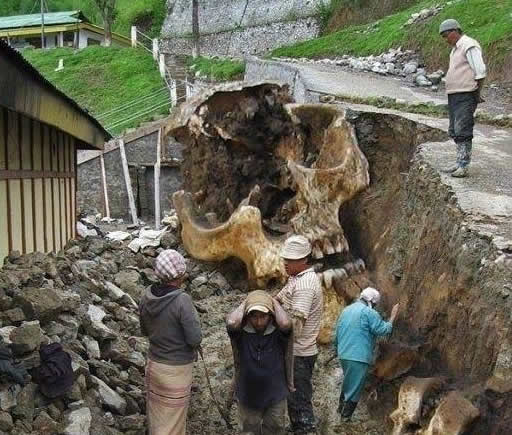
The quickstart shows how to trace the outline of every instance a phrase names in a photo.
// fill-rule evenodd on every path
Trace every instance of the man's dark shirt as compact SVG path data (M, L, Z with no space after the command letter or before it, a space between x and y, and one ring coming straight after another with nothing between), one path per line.
M289 335L270 325L264 334L248 331L254 331L249 325L237 331L232 331L228 329L228 333L235 342L239 352L240 362L239 380L236 389L237 397L241 404L251 409L264 409L277 403L286 398L288 394L285 370L285 352Z

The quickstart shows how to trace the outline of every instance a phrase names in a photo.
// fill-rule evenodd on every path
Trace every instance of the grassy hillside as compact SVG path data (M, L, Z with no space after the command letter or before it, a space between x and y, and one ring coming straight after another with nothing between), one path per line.
M83 50L77 51L67 48L47 50L24 50L23 55L52 83L86 109L114 134L118 134L124 129L137 126L142 122L149 120L155 115L168 113L169 103L169 94L151 56L144 51L130 48L107 48L99 46L92 46ZM64 70L55 71L60 58L64 59ZM121 111L117 109L133 101L137 102Z
M245 63L241 61L235 60L205 57L201 56L195 59L191 57L187 58L187 67L194 73L199 71L202 76L206 76L210 79L222 81L227 80L242 80L245 70Z
M466 33L480 41L489 64L491 77L511 79L512 55L512 0L467 0L453 1L442 10L440 14L422 23L406 27L402 27L413 13L440 3L439 0L425 0L407 9L379 20L375 31L367 32L369 25L351 26L319 38L277 49L272 52L272 56L307 57L313 58L346 54L359 55L378 54L393 47L419 50L430 68L446 67L449 46L439 37L438 30L440 22L447 18L457 18Z

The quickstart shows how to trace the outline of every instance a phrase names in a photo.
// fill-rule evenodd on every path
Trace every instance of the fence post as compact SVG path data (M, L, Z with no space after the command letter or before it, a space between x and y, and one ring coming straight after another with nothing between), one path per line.
M177 85L176 80L175 80L171 78L171 89L170 91L171 95L171 99L172 105L174 108L177 104Z
M152 41L152 49L153 57L155 61L158 61L159 55L159 42L157 38L154 38Z
M119 143L119 147L120 151L123 170L128 197L129 206L133 224L138 225L138 221L136 208L135 203L129 171L125 150L124 144L124 140L120 138Z
M165 62L165 58L164 54L160 53L159 58L159 70L162 78L165 78L166 74Z
M154 168L154 184L155 206L155 226L156 230L160 230L160 220L161 216L160 199L160 180L161 158L162 134L162 128L160 128L158 132L157 144L156 161Z
M131 43L132 47L136 47L137 45L137 30L136 26L131 26Z

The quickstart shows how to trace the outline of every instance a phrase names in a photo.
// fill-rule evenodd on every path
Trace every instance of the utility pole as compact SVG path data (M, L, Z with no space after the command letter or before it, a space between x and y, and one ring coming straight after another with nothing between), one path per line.
M41 0L40 5L41 3L41 48L44 49L45 47L45 42L44 23L44 0Z

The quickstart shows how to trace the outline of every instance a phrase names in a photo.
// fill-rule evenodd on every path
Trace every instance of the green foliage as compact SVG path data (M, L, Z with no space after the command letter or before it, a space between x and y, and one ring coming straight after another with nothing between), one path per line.
M242 79L245 71L245 62L225 59L202 57L195 58L189 57L187 60L187 64L192 71L195 72L199 71L202 75L217 80L233 80Z
M491 2L487 0L462 0L445 6L440 14L422 23L406 27L402 27L412 14L439 3L439 0L425 0L407 9L379 20L375 31L369 31L371 25L352 26L331 34L300 43L279 48L272 52L270 56L307 57L332 56L345 54L360 55L380 54L392 47L401 47L421 50L426 59L434 63L447 58L449 48L439 36L438 29L440 22L448 18L456 18L467 33L481 42L485 53L493 50L493 62L499 65L510 52L510 45L512 38L512 0L498 0Z
M160 35L161 28L167 13L166 4L166 0L118 0L118 12L114 27L115 31L124 34L129 34L131 25L136 25L142 28L144 32L153 38Z
M123 130L149 120L156 115L168 113L169 105L151 110L151 108L166 103L169 99L169 94L151 56L144 51L127 48L93 46L77 51L67 48L61 48L49 50L24 50L23 55L52 83L86 109L114 134L118 134ZM157 91L160 91L155 95L121 111L107 115L103 114L135 100L140 99ZM110 129L109 127L128 118L137 112L150 110L148 114ZM64 70L54 71L60 58L64 58Z
M116 8L115 19L112 31L126 35L130 35L130 27L133 25L141 26L144 32L151 37L156 37L160 34L160 30L167 12L166 7L166 0L116 0ZM73 10L82 10L85 16L94 23L99 25L103 25L101 14L94 0L45 0L50 12ZM35 0L0 0L0 16L18 15L40 12L39 2Z

